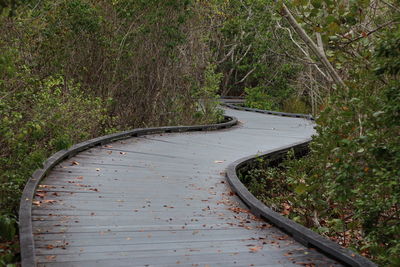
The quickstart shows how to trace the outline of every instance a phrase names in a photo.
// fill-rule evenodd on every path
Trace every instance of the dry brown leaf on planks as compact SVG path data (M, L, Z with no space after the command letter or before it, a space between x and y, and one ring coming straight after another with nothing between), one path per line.
M262 249L262 246L253 246L255 247L251 247L249 248L250 252L254 252L253 253L257 252Z

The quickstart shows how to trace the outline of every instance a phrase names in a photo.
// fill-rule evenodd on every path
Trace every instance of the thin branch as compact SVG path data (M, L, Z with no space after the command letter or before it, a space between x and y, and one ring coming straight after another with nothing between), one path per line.
M248 72L241 80L235 83L236 84L238 84L244 82L249 75L254 72L256 68L254 68Z
M399 12L400 12L400 8L395 6L394 5L383 0L380 1L385 4Z
M347 89L347 87L339 75L328 60L321 54L320 50L313 40L309 37L305 31L292 15L290 11L285 4L282 4L282 15L289 23L297 33L300 37L313 52L318 58L328 71L328 72L336 84L342 87Z
M349 41L345 43L342 47L343 48L351 44L352 43L357 41L363 38L365 38L374 33L387 26L391 25L393 23L397 24L399 23L395 21L397 20L391 20L379 26L373 30L372 30L367 33Z
M252 44L250 44L247 48L244 54L236 63L236 64L240 64L240 63L246 56L250 50L252 46Z
M313 61L310 56L308 52L303 49L294 39L290 30L290 29L283 27L277 22L278 27L282 28L283 29L288 31L289 35L289 36L291 40L299 49L306 57L309 61L313 62ZM317 64L314 64L314 65L318 72L320 72L325 78L329 80L328 76L319 68Z
M232 54L236 48L237 46L237 44L235 44L231 49L224 57L224 58L217 62L217 64L220 64L226 61Z

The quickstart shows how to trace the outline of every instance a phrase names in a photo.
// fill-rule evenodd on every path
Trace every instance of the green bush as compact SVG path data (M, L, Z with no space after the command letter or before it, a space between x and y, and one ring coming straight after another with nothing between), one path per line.
M217 93L220 87L222 77L222 73L216 73L216 65L212 64L209 64L206 69L204 75L204 81L202 86L193 88L192 97L199 100L197 103L197 112L195 113L195 117L198 117L202 123L212 123L223 120L222 110L216 108L219 104L219 96Z
M299 97L292 97L283 101L283 107L282 109L284 112L295 113L309 114L310 112L310 108L304 100Z
M252 108L254 108L266 110L274 110L275 108L274 102L272 100L271 96L269 96L266 92L264 87L260 86L259 87L249 88L245 88L246 95L245 100L245 106Z
M8 80L7 85L3 79L0 91L0 136L0 152L2 156L0 160L1 171L0 178L1 183L0 190L1 200L0 213L11 213L16 211L18 205L20 192L24 184L34 170L40 167L46 157L58 150L65 149L74 143L104 133L107 120L105 103L101 100L83 93L77 84L65 81L60 77L51 77L43 81L35 80L29 76L29 71L16 74L16 81Z

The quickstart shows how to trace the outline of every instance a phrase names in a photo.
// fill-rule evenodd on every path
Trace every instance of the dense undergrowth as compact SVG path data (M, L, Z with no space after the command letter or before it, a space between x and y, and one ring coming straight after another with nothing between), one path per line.
M343 91L332 97L328 106L317 118L317 133L310 145L310 153L303 158L294 159L293 154L276 168L268 167L268 162L260 160L257 167L242 175L242 180L248 187L250 191L266 204L282 214L328 237L342 245L353 249L377 262L382 266L400 266L400 260L400 103L399 63L400 59L400 29L385 34L374 52L373 73L362 78L369 80L363 84L353 83L347 92ZM383 79L387 79L383 86L377 86Z
M252 192L268 205L285 215L331 238L340 244L349 247L370 258L382 266L400 266L400 260L400 127L400 64L400 1L381 2L377 1L327 1L295 1L289 6L311 39L319 40L324 46L326 57L344 81L344 86L330 82L318 75L324 73L324 68L314 65L318 70L307 76L309 84L295 89L299 101L291 102L290 107L298 106L297 112L311 111L317 119L317 133L310 145L311 153L302 159L286 161L277 168L267 168L265 162L242 178ZM247 91L246 105L253 107L268 109L280 108L284 111L283 104L261 87ZM310 63L317 58L307 51L308 47L295 39L304 53L302 59ZM299 80L307 68L303 64L303 71L297 71L295 76ZM289 79L288 84L293 86L293 81ZM315 69L308 65L309 70Z

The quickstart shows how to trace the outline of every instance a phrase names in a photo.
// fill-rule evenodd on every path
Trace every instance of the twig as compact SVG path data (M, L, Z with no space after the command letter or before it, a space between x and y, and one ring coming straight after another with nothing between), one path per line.
M345 43L342 47L343 48L351 44L352 43L357 41L363 38L367 37L372 34L381 29L393 23L397 24L399 23L394 20L389 21L381 25L367 33L349 41Z

